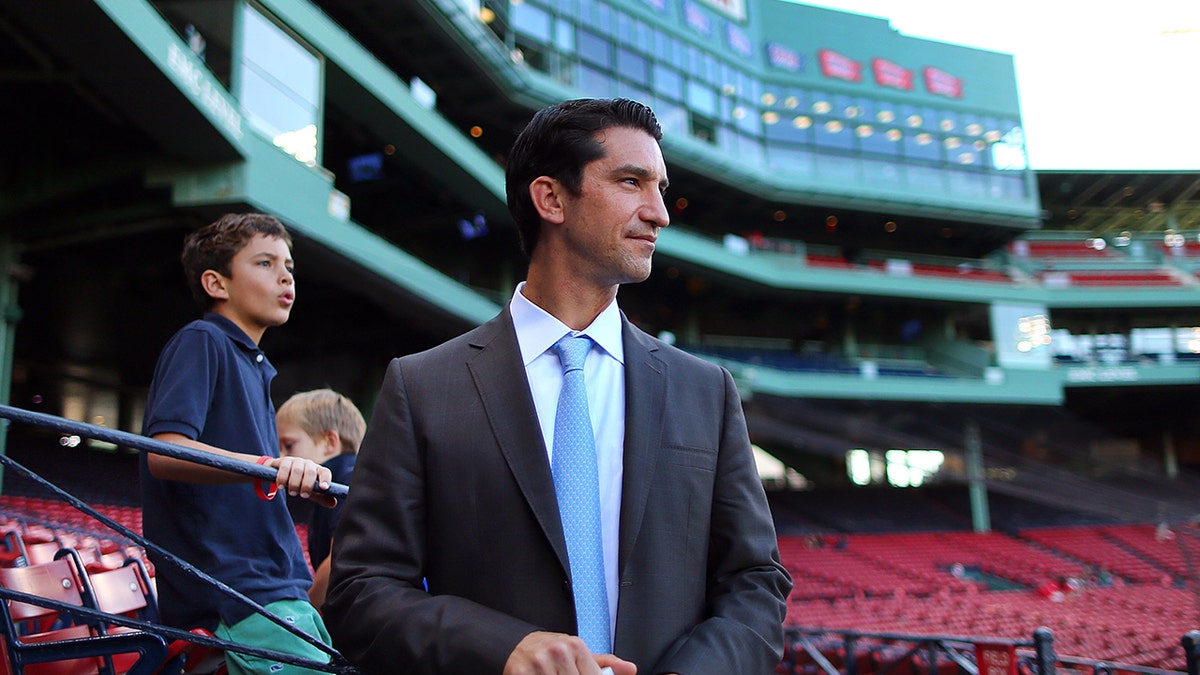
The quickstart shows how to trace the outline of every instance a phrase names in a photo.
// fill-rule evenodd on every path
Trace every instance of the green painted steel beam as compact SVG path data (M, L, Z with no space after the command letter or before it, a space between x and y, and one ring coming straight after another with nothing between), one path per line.
M279 217L298 233L353 261L362 268L406 291L419 300L473 325L481 323L493 317L500 309L499 305L438 271L379 236L337 214L339 195L325 172L304 165L272 145L270 141L252 132L242 140L247 160L199 170L185 169L165 169L152 174L151 183L171 186L173 202L180 206L208 206L243 203Z
M311 3L301 0L262 0L262 4L324 56L332 70L327 74L329 99L341 98L340 106L354 112L356 121L391 142L398 153L411 157L425 170L453 188L460 198L477 208L483 209L494 223L510 220L506 205L504 176L502 168L465 135L434 110L427 109L414 98L408 85Z
M1178 288L1076 288L1050 289L1030 283L1001 283L974 280L892 275L877 269L831 269L807 266L804 255L754 251L744 253L731 250L712 238L676 225L663 230L659 235L657 252L661 256L763 287L808 292L848 293L881 297L912 298L937 298L944 301L988 303L1000 301L1040 304L1052 309L1059 308L1160 307L1193 307L1200 303L1200 286L1182 286Z

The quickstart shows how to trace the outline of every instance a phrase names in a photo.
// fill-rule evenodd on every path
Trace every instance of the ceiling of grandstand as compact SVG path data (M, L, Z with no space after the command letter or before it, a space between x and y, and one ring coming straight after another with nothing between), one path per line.
M1121 232L1192 231L1200 229L1200 173L1138 172L1072 172L1044 171L1038 173L1039 190L1046 217L1044 228L1055 230L1083 230L1099 236L1117 235Z
M759 394L744 402L753 440L803 472L820 469L810 458L816 454L840 459L848 448L862 448L877 452L893 449L938 448L962 461L973 429L979 444L989 489L1036 502L1089 513L1128 517L1135 513L1149 521L1169 512L1173 519L1192 519L1200 509L1200 494L1193 481L1174 481L1142 466L1109 461L1099 449L1137 433L1111 417L1112 401L1099 401L1090 392L1081 406L1082 413L1103 413L1090 419L1063 407L921 402L783 398ZM1165 397L1180 395L1179 391L1146 389L1143 401L1130 402L1126 395L1118 406L1129 415L1155 420L1156 427L1183 435L1194 434L1195 419L1172 419L1161 404ZM961 464L942 473L944 479L965 480ZM1198 466L1185 463L1180 469L1191 476Z
M968 220L958 221L936 220L908 214L886 214L875 208L853 209L853 205L812 203L798 204L775 203L709 177L673 166L671 199L687 198L688 207L674 211L674 221L712 233L761 231L764 235L802 239L808 243L971 256L987 255L1021 233L1020 228ZM437 90L439 111L464 130L477 124L485 131L477 141L493 156L502 159L515 132L528 116L511 103L483 64L472 57L472 47L452 48L460 39L455 30L444 25L445 15L425 2L402 3L373 0L315 0L320 6L403 78L419 76ZM1042 228L1084 230L1100 235L1115 235L1122 231L1200 230L1200 175L1185 173L1040 172L1037 179L1044 207ZM830 218L836 218L837 228L829 228Z
M804 240L808 243L856 249L882 249L974 257L988 254L1021 233L1019 226L965 220L934 219L914 213L885 214L873 205L811 201L803 203L783 203L751 194L742 186L727 185L702 171L689 171L668 159L671 173L669 200L674 207L673 222L713 234L761 232L765 236ZM503 159L516 132L525 124L532 109L543 102L525 100L514 106L509 93L498 87L487 67L472 57L473 46L455 47L463 38L443 24L445 15L434 9L423 9L424 2L402 3L373 0L315 0L326 13L356 36L371 52L404 79L419 77L436 90L438 111L464 131L478 124L484 132L476 140L491 156ZM687 207L678 207L680 197L686 200Z

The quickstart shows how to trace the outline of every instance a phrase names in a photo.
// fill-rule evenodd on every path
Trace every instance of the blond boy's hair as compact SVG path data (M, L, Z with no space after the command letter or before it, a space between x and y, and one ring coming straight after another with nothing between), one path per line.
M338 433L342 445L341 454L356 454L366 429L366 423L360 411L347 397L330 389L319 389L295 394L282 404L276 412L276 419L294 424L306 433L310 438L317 439L326 432L332 430Z

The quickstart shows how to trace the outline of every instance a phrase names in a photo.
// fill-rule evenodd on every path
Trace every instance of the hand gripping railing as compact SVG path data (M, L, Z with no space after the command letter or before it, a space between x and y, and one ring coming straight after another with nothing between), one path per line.
M169 562L185 573L209 584L331 657L330 663L321 663L290 654L229 642L159 625L73 606L68 609L71 613L87 615L98 614L115 624L136 628L171 639L179 639L228 651L234 651L321 671L350 675L355 675L359 672L336 650L276 616L251 599L103 514L5 455L0 454L0 462L46 488L63 500L156 556L156 563ZM0 404L0 418L53 429L63 433L105 441L139 450L186 460L262 480L273 481L277 472L267 467L231 459L129 433ZM68 607L57 607L53 601L24 597L12 591L0 589L0 598L17 599L66 611ZM343 499L348 493L348 486L332 483L328 489L320 491Z
M30 411L7 405L0 405L0 418L50 428L64 433L108 442L146 452L163 455L232 472L261 480L274 481L277 471L268 467L232 459L179 445L164 442L136 434L71 420L52 415ZM338 498L346 498L349 488L343 484L332 483L328 489L313 488L318 492L322 492Z

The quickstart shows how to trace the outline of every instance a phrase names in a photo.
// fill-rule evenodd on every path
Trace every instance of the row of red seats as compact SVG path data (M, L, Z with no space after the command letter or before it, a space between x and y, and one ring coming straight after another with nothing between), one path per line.
M1082 286L1086 287L1105 286L1181 286L1179 279L1169 272L1161 270L1139 270L1135 271L1119 270L1112 270L1104 271L1091 270L1087 271L1057 271L1050 273L1061 279L1064 275L1069 286ZM1043 273L1043 280L1047 273Z
M1169 574L1106 537L1101 529L1092 527L1035 528L1022 532L1023 536L1043 545L1063 552L1085 562L1139 583L1155 584L1170 583L1172 579Z
M1173 530L1164 526L1154 526L1147 524L1105 526L1100 529L1101 534L1138 553L1141 557L1169 570L1178 577L1189 577L1186 554L1193 560L1200 560L1200 538L1195 525L1175 526L1184 528L1178 534Z
M984 585L949 574L950 569L956 564L977 569L1033 588L1053 578L1084 576L1081 564L1001 533L945 532L941 533L863 534L846 536L844 548L828 547L813 548L812 538L780 537L780 547L784 562L793 573L830 582L845 595L863 594L884 595L900 592L910 595L930 595L944 590L952 593L980 590Z
M841 598L833 601L790 599L787 617L787 625L835 630L1028 639L1037 628L1045 625L1054 631L1056 652L1061 656L1107 660L1172 670L1184 670L1184 654L1179 647L1181 636L1195 628L1194 600L1186 589L1129 585L1121 588L1089 588L1056 603L1024 590L982 592L971 594L926 597L896 596Z
M1008 249L1011 254L1024 257L1041 258L1109 258L1113 255L1109 247L1097 248L1087 238L1078 240L1056 241L1019 240L1009 243Z
M24 673L28 675L87 675L108 673L200 671L202 664L205 672L212 671L206 661L220 658L220 654L185 640L169 643L158 635L120 625L114 621L32 602L11 601L0 604L0 626L3 630L1 673ZM0 588L73 607L85 608L116 617L126 617L154 623L159 619L153 579L138 558L130 558L125 564L114 568L89 567L75 549L63 547L51 560L0 569ZM197 634L212 635L208 632L197 630Z
M1002 271L977 267L969 264L959 265L938 265L926 263L910 262L908 266L913 276L926 276L1006 283L1012 283L1012 278ZM869 267L879 270L885 270L887 264L880 260L873 260L868 263Z
M91 529L98 528L96 521L67 503L58 500L26 496L0 495L0 513L7 513L35 520L42 520L64 526L73 526ZM112 505L91 505L109 518L137 533L142 533L142 513L140 507Z
M945 278L949 277L979 281L1006 283L1012 282L1011 277L1002 271L977 267L973 265L938 265L927 263L911 262L911 271L913 275ZM807 264L814 267L845 269L851 269L855 266L843 257L831 255L809 254L805 257ZM868 266L874 269L883 269L885 265L884 261L874 260L869 262Z

